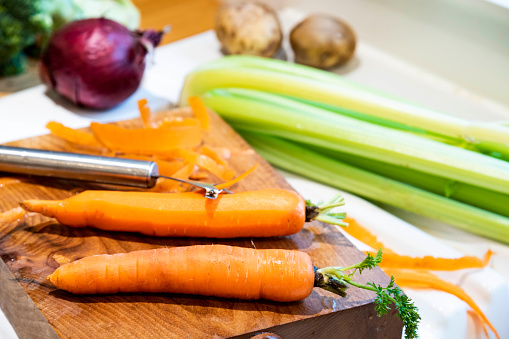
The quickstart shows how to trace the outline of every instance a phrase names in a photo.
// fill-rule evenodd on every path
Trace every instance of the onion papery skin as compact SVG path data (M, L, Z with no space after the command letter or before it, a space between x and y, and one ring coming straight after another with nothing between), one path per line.
M53 34L40 60L40 75L43 82L57 93L77 105L98 110L103 110L111 108L121 103L134 93L139 86L145 69L145 59L150 44L154 47L159 43L162 33L152 32L148 34L139 31L133 32L117 22L103 18L78 20L67 24Z

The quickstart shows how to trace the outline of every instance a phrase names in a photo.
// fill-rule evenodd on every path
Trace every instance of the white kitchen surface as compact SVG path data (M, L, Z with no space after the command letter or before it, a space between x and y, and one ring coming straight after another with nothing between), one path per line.
M496 252L489 268L478 270L465 270L454 272L436 273L443 279L459 284L478 304L497 329L502 338L509 338L509 323L505 320L509 312L509 247L501 244L459 231L448 226L388 207L384 208L410 222L406 222L382 209L354 196L345 193L347 205L345 209L349 215L375 231L382 242L400 254L419 256L430 255L455 258L465 254L480 256L489 248ZM44 126L49 120L55 120L71 127L85 127L92 121L105 122L132 118L138 116L136 100L146 97L154 112L176 102L185 75L199 64L220 57L218 45L213 32L207 32L157 49L151 66L147 69L141 88L129 99L118 107L106 112L99 113L75 108L51 94L41 85L0 99L0 143L47 133ZM358 47L355 60L338 72L353 80L370 85L452 114L471 119L492 121L509 120L509 111L507 107L485 99L463 88L404 62L372 46L361 42ZM420 309L423 318L420 333L422 339L455 338L482 338L480 328L467 313L469 307L457 298L442 292L430 290L404 290L413 298ZM336 190L287 173L282 173L292 185L307 198L319 200L332 195ZM280 13L286 30L303 15L288 8ZM0 311L0 338L17 338ZM359 248L365 249L365 245L356 242Z

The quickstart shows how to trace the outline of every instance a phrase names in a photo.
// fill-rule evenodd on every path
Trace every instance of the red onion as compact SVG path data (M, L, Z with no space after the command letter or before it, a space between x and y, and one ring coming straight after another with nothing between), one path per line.
M103 18L74 21L64 26L53 34L40 60L40 74L43 82L57 93L78 105L96 109L106 109L116 106L134 93L139 86L145 69L145 57L149 51L159 44L163 33L152 30L142 31L130 31L124 26L114 21Z

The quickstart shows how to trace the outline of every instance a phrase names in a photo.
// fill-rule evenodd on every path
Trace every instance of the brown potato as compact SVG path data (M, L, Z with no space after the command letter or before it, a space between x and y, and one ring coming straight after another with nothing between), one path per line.
M215 30L217 37L221 44L223 53L228 54L241 54L271 57L279 50L282 40L282 30L277 16L274 10L265 4L255 3L228 3L221 6L216 13L215 24Z
M341 65L350 60L354 53L356 45L356 36L352 29L344 22L334 17L326 15L313 15L308 17L293 28L290 35L290 42L295 55L295 62L314 67L325 69Z

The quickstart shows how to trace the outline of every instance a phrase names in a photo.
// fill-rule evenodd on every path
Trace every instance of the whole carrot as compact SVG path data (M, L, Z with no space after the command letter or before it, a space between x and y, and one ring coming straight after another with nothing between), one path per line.
M343 214L329 213L330 209L343 204L342 198L315 207L306 207L306 203L300 195L293 191L281 189L266 189L255 191L221 195L215 200L205 199L202 194L193 192L177 193L122 192L114 191L86 191L64 200L58 201L31 200L25 201L21 204L24 209L55 218L63 224L74 227L82 227L89 226L109 231L117 231L136 232L148 235L161 236L196 237L230 238L239 237L258 237L281 236L293 234L301 230L306 220L315 219L345 225L341 221Z
M47 278L58 288L77 294L115 293L120 292L157 292L201 295L251 300L264 299L285 302L303 300L311 294L313 287L320 287L345 297L348 285L377 292L376 309L379 314L386 314L390 303L394 302L405 325L411 334L416 331L417 324L420 318L415 307L400 289L391 284L385 288L372 284L362 285L353 281L354 272L373 268L381 262L381 251L374 257L369 255L360 263L347 267L328 267L320 269L314 267L310 256L300 251L276 249L265 249L261 250L221 245L198 245L184 247L164 248L109 255L97 255L88 257L63 265ZM351 274L342 273L348 270L353 270ZM408 338L416 337L409 334Z

